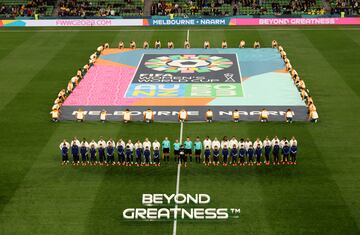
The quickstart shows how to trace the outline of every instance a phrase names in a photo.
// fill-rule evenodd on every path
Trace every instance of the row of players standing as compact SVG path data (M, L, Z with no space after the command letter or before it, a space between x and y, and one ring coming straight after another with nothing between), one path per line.
M182 144L177 138L172 145L173 147L174 160L186 167L188 160L192 162L194 151L195 162L200 163L202 158L204 164L208 166L212 164L217 166L221 164L225 165L230 164L234 166L253 165L261 165L263 153L264 155L264 163L270 166L271 154L273 165L286 164L296 164L297 145L297 141L294 136L288 141L285 137L281 140L276 136L271 140L267 137L263 141L258 138L253 142L248 139L238 141L234 136L229 140L225 136L221 141L216 138L212 140L207 136L202 142L198 136L193 143L188 136ZM73 164L78 165L117 165L122 165L131 166L132 164L148 166L152 164L156 166L160 166L160 159L168 162L170 159L171 141L166 137L161 143L156 139L152 142L147 138L142 142L138 139L134 144L130 139L126 143L120 138L116 143L111 139L106 141L102 138L98 141L93 140L88 143L85 138L81 142L75 137L69 144L65 139L60 143L60 147L62 158L62 164L69 164L69 150L73 158ZM118 159L114 160L117 152Z

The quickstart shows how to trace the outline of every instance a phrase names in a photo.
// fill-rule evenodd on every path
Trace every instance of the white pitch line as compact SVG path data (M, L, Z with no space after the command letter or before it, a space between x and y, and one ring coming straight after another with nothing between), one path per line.
M180 178L181 164L178 160L177 172L176 189L176 194L179 194ZM174 218L173 229L173 235L176 235L177 229L177 218L178 217ZM180 131L180 143L182 143L183 133L183 122L181 122ZM177 211L178 205L176 203L175 208L176 213Z
M177 172L176 187L176 194L178 194L179 193L180 179L181 164L178 158ZM182 144L183 134L183 122L180 122L180 135L179 139L181 145ZM173 235L176 235L177 229L177 217L176 215L176 219L174 215L173 231ZM186 37L188 42L189 40L189 30L187 30L187 35ZM175 204L175 210L177 214L178 205L176 204Z
M180 138L179 139L180 143L182 143L183 135L183 122L181 122L180 131Z
M243 97L245 97L244 88L243 87L243 83L241 71L241 68L238 56L237 52L236 55L235 53L238 64L238 68L240 77L241 85L242 93Z

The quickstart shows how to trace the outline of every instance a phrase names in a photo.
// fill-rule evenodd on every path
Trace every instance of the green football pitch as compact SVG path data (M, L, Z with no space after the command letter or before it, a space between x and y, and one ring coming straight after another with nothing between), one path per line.
M59 90L64 88L77 69L88 61L89 56L99 44L109 42L111 47L116 47L119 41L135 40L139 47L145 39L152 43L158 38L164 43L168 40L173 40L176 46L182 46L188 30L192 47L201 47L204 40L210 40L213 46L219 46L222 40L227 40L229 47L236 47L242 38L249 44L258 39L263 47L269 47L272 39L276 39L285 49L294 67L305 81L312 94L320 116L320 123L294 123L290 125L279 123L184 123L183 137L207 136L220 138L225 135L252 138L270 136L289 137L296 136L299 143L298 166L258 167L206 167L193 163L186 169L182 168L180 174L179 193L205 193L211 195L211 202L205 207L241 208L240 218L221 221L177 221L177 234L360 234L360 170L359 150L360 82L358 69L360 64L360 27L341 27L302 27L184 28L114 28L0 28L0 230L1 234L173 234L174 221L127 221L122 218L122 210L131 207L142 207L141 198L143 193L176 193L177 168L174 162L157 167L61 167L59 145L63 138L70 139L74 136L99 139L99 136L128 139L161 138L167 136L172 140L180 136L180 125L176 123L155 123L148 125L141 123L124 124L119 122L100 123L96 122L75 123L70 121L51 123L49 114L52 103Z

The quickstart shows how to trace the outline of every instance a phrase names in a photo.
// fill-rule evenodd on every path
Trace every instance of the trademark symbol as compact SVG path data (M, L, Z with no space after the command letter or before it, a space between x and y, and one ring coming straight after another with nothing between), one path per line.
M231 208L230 211L234 214L240 214L241 210L236 208Z

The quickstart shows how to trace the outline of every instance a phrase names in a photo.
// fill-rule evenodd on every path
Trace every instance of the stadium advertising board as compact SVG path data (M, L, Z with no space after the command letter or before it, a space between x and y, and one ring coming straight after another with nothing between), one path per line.
M248 26L257 26L262 25L260 26L269 25L359 25L360 23L360 18L232 18L230 22L230 25L234 25L239 26L243 25Z
M221 18L189 18L169 19L156 19L144 20L144 27L145 25L154 26L175 26L194 25L192 26L201 25L221 25L225 26L229 25L231 17L223 17Z
M55 19L53 20L0 20L0 26L7 27L69 27L84 26L88 27L101 26L143 26L143 19Z
M0 27L71 27L84 26L88 27L101 26L173 26L209 26L213 25L224 26L246 26L287 25L291 26L292 25L360 25L360 17L338 18L247 18L225 17L221 18L190 18L168 19L64 19L42 20L0 20Z

